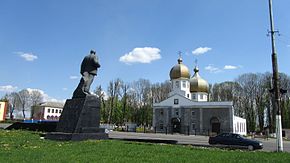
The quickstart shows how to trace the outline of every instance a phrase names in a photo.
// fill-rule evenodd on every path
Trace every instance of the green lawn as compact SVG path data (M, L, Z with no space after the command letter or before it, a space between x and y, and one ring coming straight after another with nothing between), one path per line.
M78 142L70 142L72 141L65 142L45 140L40 139L39 133L24 131L10 131L0 130L0 162L48 162L52 163L59 162L137 162L206 162L283 162L290 162L290 153L275 153L255 151L253 152L234 150L207 149L205 148L196 148L189 146L171 145L140 143L129 142L113 140L93 140Z

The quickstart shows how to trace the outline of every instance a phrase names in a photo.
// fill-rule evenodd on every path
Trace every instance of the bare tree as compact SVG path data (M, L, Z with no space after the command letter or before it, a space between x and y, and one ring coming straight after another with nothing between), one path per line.
M13 93L7 94L7 98L9 103L9 115L10 119L14 119L13 113L14 113L16 107L20 106L19 101L20 103L19 97L16 92L11 92Z
M35 89L36 90L32 90L29 92L31 103L31 117L33 116L34 112L34 106L35 106L40 103L43 102L43 95L40 91Z
M257 110L258 122L259 130L262 131L264 130L264 124L265 114L266 104L268 99L267 98L267 93L268 89L267 88L267 84L266 80L267 80L266 76L263 74L257 74L256 87L255 102Z
M20 105L20 106L22 110L23 117L25 120L26 116L25 111L27 111L28 108L31 107L31 100L29 92L27 89L24 89L22 90L18 93Z
M247 119L247 129L250 131L255 131L256 127L256 114L255 101L257 85L256 83L257 79L257 75L252 73L247 73L249 74L244 74L238 77L238 79L236 79L236 82L238 82L242 89L241 95L242 95L240 100L242 105L241 106L246 110L244 110L246 121Z
M145 125L149 120L149 117L148 117L152 111L152 107L147 107L152 105L152 93L150 88L151 84L149 80L143 79L139 79L138 81L134 81L131 88L134 90L134 93L136 97L135 100L138 100L134 103L137 104L137 108L135 108L135 113L134 113L137 123Z
M43 95L40 91L36 90L31 90L33 91L29 92L32 106L34 106L42 102L43 102Z
M168 94L171 90L171 83L168 81L166 81L162 83L156 83L151 85L151 89L152 93L153 103L158 103L164 100L168 97Z

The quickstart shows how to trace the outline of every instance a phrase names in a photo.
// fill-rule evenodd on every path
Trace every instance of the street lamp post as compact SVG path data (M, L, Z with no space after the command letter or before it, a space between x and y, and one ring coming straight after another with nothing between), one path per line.
M277 60L277 56L275 46L275 33L278 32L274 30L273 16L272 9L272 0L269 0L269 6L270 22L270 26L271 30L269 32L271 35L272 54L272 60L273 78L273 90L275 101L274 105L273 105L277 112L276 115L276 128L277 146L277 151L282 153L283 149L282 130L281 118L280 101L280 97L279 99L280 94L279 77L278 67Z

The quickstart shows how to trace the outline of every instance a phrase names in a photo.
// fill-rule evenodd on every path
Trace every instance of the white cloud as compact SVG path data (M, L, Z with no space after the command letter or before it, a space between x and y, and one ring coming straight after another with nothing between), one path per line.
M240 68L237 66L229 65L225 65L223 69L228 70L232 70Z
M43 97L43 101L46 102L63 102L66 100L60 100L50 96L44 92L45 91L38 89L28 88L26 89L30 94L32 91L36 91L40 92Z
M80 78L80 76L71 76L69 77L71 80L75 80Z
M109 97L105 91L101 91L102 95L103 93L104 100L107 100Z
M209 65L205 67L205 70L209 71L211 73L217 73L221 72L220 68L216 67L213 65Z
M287 45L287 47L290 47L290 45Z
M7 86L0 86L0 91L3 92L13 92L17 90L17 87L15 86L9 85L5 85Z
M69 89L65 87L61 89L64 91L67 91Z
M211 50L212 50L212 48L206 47L200 47L198 48L197 48L194 50L192 52L193 55L200 55L205 53Z
M32 53L18 52L15 53L21 56L20 57L24 58L26 61L35 61L33 60L38 59L38 57L37 56L32 54Z
M127 64L134 63L150 63L155 60L157 60L161 58L160 51L160 49L156 48L149 47L146 47L142 48L134 48L133 51L130 52L124 55L119 58L119 61L123 62Z

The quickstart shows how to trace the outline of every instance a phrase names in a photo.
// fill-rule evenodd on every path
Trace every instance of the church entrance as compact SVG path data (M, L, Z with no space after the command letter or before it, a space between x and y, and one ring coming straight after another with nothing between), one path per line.
M172 132L175 133L180 133L181 123L181 122L180 118L172 118L171 122L172 126Z
M219 134L220 132L220 123L217 117L213 117L213 119L212 117L210 121L212 130L210 130L214 133Z

